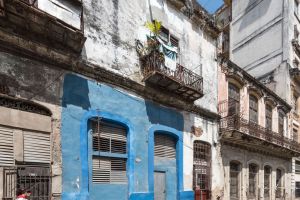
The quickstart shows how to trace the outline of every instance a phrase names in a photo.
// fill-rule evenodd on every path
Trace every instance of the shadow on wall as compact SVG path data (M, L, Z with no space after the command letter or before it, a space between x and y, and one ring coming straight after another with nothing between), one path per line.
M74 86L72 87L65 87L64 90L64 94L68 94L67 95L63 95L63 99L62 104L63 107L67 107L67 105L72 105L80 107L85 110L87 110L91 107L89 97L89 93L88 80L86 79L84 79L78 76L67 75L65 78L64 82L66 83L70 83L68 84Z
M262 18L267 12L270 6L272 0L263 0L260 2L259 2L260 0L249 0L248 4L244 11L246 11L246 14L243 16L242 21L239 28L239 31L241 31L245 28L246 28L253 23L256 22ZM256 9L255 12L251 11L251 9ZM253 12L252 16L248 14L251 12ZM258 8L253 8L253 6L256 7ZM259 1L258 5L256 5L257 3Z
M156 104L152 102L146 100L145 103L147 115L151 124L158 124L177 129L179 131L183 131L184 125L184 119L182 114L175 110L171 110L170 108L163 107Z

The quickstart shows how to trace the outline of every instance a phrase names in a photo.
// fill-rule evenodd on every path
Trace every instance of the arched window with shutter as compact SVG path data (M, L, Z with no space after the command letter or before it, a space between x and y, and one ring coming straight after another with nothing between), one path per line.
M91 120L92 134L92 184L127 184L126 165L128 156L127 151L127 130L124 126L108 121L102 120L98 118Z

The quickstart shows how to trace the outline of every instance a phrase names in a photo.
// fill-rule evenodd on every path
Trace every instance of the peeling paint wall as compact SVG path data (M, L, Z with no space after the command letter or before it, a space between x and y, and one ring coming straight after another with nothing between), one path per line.
M182 13L165 0L151 0L149 5L147 0L134 0L129 2L116 0L110 1L99 1L84 1L83 5L84 7L85 33L87 37L82 55L89 62L97 64L114 72L130 78L141 83L142 78L139 59L135 49L135 43L137 39L145 38L145 34L148 33L144 26L145 22L151 21L150 10L151 9L153 18L162 21L162 25L169 29L171 34L178 38L180 50L179 61L180 64L198 74L199 74L202 65L202 75L204 79L204 96L195 103L210 110L216 113L217 97L217 74L216 51L216 40L207 35L200 26L193 23Z

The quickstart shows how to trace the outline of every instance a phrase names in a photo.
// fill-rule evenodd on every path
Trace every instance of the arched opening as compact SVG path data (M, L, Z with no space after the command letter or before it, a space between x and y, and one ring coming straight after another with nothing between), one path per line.
M284 170L280 168L277 168L276 171L276 184L275 195L276 199L280 199L284 197L285 192L284 181Z
M271 181L272 183L271 178L272 168L269 166L265 166L264 169L264 200L270 200L270 199L271 193L270 195L271 189Z
M240 181L241 164L239 162L235 161L231 161L230 164L230 199L233 200L239 200L240 194L240 189L241 179Z
M258 173L259 169L258 165L257 165L253 163L249 164L249 169L248 167L249 174L248 178L249 182L248 181L249 186L248 191L248 199L257 199L258 193Z
M208 200L209 198L210 186L210 182L211 174L210 176L211 168L211 145L205 142L197 140L198 141L194 141L193 150L194 150L193 157L193 185L195 192L196 200Z

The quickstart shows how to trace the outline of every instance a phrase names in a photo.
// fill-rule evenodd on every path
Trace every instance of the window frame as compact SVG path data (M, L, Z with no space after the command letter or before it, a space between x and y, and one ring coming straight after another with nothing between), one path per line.
M117 184L121 185L121 184L125 185L128 184L129 180L127 173L129 169L128 163L129 157L129 151L128 147L129 139L128 134L129 130L128 130L127 126L112 120L96 118L91 118L90 121L91 138L90 140L91 142L90 149L91 147L90 156L92 164L91 183L96 185L101 184ZM98 142L98 150L94 150L94 130L93 123L98 123L97 126L99 126L101 122L102 123L108 126L124 129L125 133L126 141L125 147L126 151L125 153L119 152L112 152L112 138L110 138L110 151L104 151L100 149L101 147L101 131L98 137L99 138ZM100 182L95 182L93 178L94 178L94 171L98 170L100 171L105 169L101 168L101 162L107 164L109 161L110 165L110 168L109 181L105 182L106 181ZM112 171L120 171L124 173L125 173L125 175L122 180L124 180L119 182L112 180ZM94 161L99 163L99 168L95 169L94 168ZM116 140L114 141L118 141L120 140ZM114 169L111 168L114 167ZM114 162L115 164L112 163Z
M248 194L250 198L256 198L258 193L258 181L259 171L259 167L258 165L254 163L250 163L248 166ZM251 185L253 184L253 185L252 188L253 186L253 191L250 191ZM253 181L253 183L252 184L252 179ZM252 170L253 168L253 172ZM253 176L253 179L252 178Z
M230 199L234 200L238 200L240 198L241 190L240 192L241 186L241 163L236 161L231 161L229 164L229 176L230 180L229 182L230 184L229 189L229 193ZM233 176L231 175L235 175L236 181L237 182L236 187L236 195L234 196L232 196L232 186L231 188L232 178ZM238 168L236 169L232 169L232 165L234 165Z
M241 102L240 93L240 89L237 85L230 82L228 82L228 113L229 117L231 115L239 114L240 110L240 100Z
M268 165L267 165L265 166L264 167L264 184L263 188L264 186L263 190L264 188L264 197L266 197L270 198L271 195L270 195L272 184L272 167ZM266 189L266 180L268 180L268 186ZM267 193L268 195L269 196L265 196ZM268 173L267 170L270 170Z
M258 124L259 122L259 100L255 95L251 94L249 96L249 120L250 122ZM255 100L255 102L252 102L252 100Z
M162 25L160 30L159 37L166 45L169 45L173 47L176 47L178 50L179 52L179 39L177 37L170 33L170 30L163 26ZM174 45L175 44L177 45Z
M285 131L284 122L285 124L285 117L286 117L284 112L281 110L279 110L278 113L278 132L280 135L284 135Z
M267 104L265 106L265 128L268 130L272 131L273 121L273 107L271 105Z

